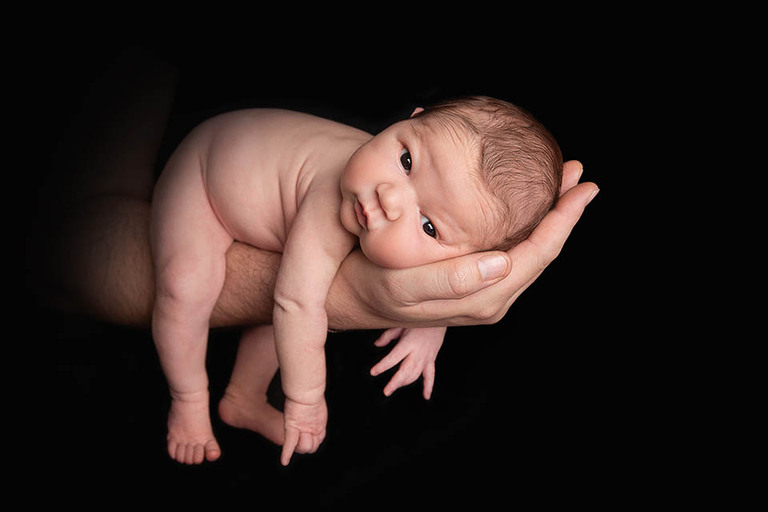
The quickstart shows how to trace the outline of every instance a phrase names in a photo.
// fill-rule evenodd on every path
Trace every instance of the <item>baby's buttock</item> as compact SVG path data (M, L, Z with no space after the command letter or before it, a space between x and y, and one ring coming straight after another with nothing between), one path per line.
M281 187L277 176L269 176L254 170L211 167L205 174L205 186L209 201L220 222L235 240L266 250L277 252L282 252L286 239L286 214L280 191Z

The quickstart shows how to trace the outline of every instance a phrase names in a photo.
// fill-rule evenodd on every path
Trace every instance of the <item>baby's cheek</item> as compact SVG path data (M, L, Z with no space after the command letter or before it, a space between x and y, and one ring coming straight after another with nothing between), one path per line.
M395 269L413 267L436 261L438 258L427 253L421 248L412 244L403 244L385 240L383 237L378 237L374 236L369 233L363 233L360 240L363 253L374 263L382 267Z

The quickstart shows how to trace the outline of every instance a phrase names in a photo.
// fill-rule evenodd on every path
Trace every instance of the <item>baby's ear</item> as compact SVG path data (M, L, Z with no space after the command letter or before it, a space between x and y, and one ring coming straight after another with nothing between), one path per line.
M410 117L413 117L418 114L424 111L424 108L420 107L416 107L418 108L415 108Z

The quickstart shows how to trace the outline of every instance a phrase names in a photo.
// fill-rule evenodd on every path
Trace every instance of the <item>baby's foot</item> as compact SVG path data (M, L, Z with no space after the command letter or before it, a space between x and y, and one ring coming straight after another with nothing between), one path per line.
M204 460L213 461L219 458L222 452L213 434L209 413L208 395L206 391L204 398L198 397L194 399L173 399L169 415L167 443L169 455L178 462L188 464L201 464Z
M233 427L251 430L263 436L277 445L283 445L284 439L283 414L268 403L266 395L261 395L255 398L240 392L230 387L226 391L219 404L219 413L221 420Z

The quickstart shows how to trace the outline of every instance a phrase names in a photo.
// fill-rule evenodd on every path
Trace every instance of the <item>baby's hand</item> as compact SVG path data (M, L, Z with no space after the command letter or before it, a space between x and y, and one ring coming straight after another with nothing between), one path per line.
M376 376L388 370L402 361L397 371L384 389L384 395L389 396L398 388L411 384L423 375L424 386L423 395L425 399L430 399L435 380L435 360L443 342L446 330L445 326L434 328L416 328L412 329L396 328L387 330L376 340L375 345L379 347L387 346L393 339L400 338L396 346L377 364L371 370L371 375Z
M314 453L325 438L327 421L327 406L324 396L319 402L310 405L299 403L286 397L284 409L284 421L285 437L281 457L281 464L287 467L294 452L301 453Z

